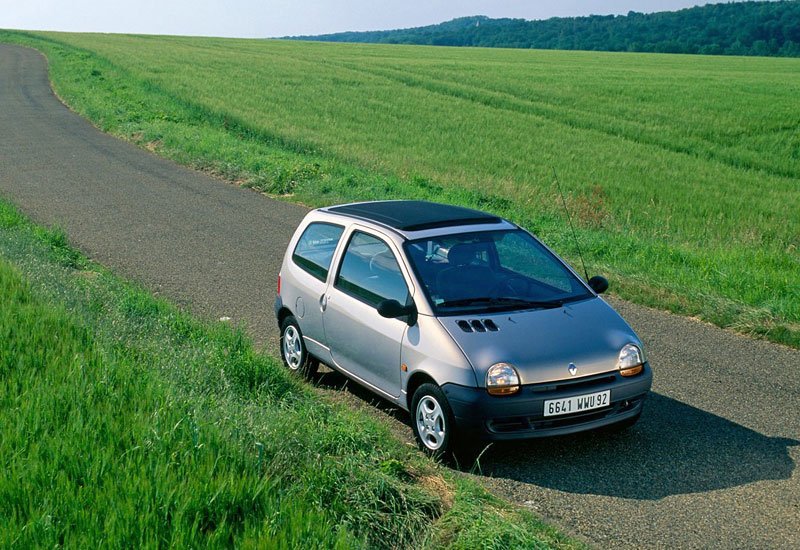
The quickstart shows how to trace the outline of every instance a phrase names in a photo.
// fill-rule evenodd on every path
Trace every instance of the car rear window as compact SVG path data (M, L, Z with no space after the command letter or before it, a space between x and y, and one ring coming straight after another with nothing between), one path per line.
M310 223L302 234L293 252L292 259L296 265L318 279L326 281L333 255L344 230L343 226L321 222Z

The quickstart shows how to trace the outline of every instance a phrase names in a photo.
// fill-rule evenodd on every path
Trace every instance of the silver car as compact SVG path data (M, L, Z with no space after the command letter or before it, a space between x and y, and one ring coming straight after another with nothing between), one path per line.
M432 454L448 454L457 442L520 439L566 434L612 425L622 428L637 422L653 379L641 342L627 323L599 295L609 286L601 276L584 282L568 265L530 233L508 221L490 214L455 206L417 201L382 201L341 205L314 210L307 215L290 241L279 275L275 312L280 327L282 359L290 369L311 376L322 362L411 413L412 428L423 449Z

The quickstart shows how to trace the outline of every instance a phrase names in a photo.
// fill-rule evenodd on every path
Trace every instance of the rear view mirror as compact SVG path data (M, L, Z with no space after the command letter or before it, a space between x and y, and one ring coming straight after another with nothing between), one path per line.
M602 294L608 289L609 283L607 279L601 276L594 276L588 280L588 285L598 294Z
M377 311L382 317L389 318L398 318L406 316L408 317L407 322L411 327L417 322L417 309L413 303L406 306L401 305L397 300L384 300L378 304Z

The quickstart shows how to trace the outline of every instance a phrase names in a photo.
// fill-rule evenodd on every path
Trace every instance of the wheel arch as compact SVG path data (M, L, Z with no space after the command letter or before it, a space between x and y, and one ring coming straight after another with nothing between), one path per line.
M286 318L294 314L287 308L284 306L278 310L277 317L278 325L280 328Z
M425 372L423 371L417 371L412 374L407 383L406 388L406 407L410 412L412 405L413 396L419 386L425 383L432 383L438 385L435 379Z

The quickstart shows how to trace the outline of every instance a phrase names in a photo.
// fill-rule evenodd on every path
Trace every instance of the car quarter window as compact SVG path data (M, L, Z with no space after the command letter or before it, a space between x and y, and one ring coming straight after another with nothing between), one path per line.
M342 226L321 222L313 222L307 227L301 236L295 248L292 258L295 264L315 277L323 281L326 280L333 255L344 229Z
M409 295L408 288L395 256L386 243L370 235L355 231L346 248L334 286L346 293L374 307L384 300L393 299L403 304L407 302Z

